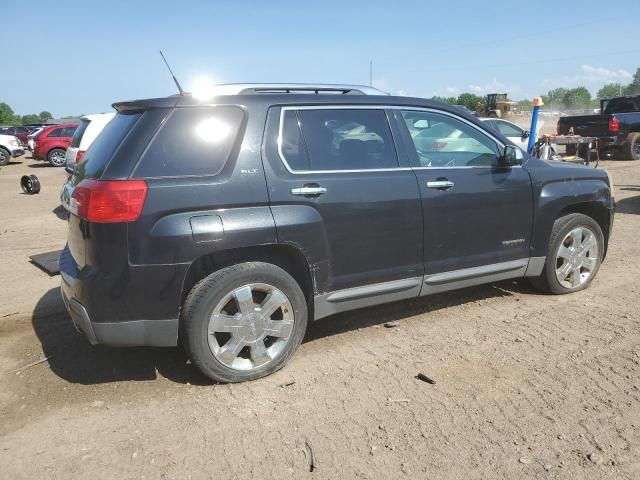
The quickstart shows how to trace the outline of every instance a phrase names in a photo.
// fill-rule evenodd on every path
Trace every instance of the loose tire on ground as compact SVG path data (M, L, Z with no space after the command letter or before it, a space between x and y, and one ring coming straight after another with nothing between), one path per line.
M620 152L620 159L627 160L640 160L640 133L630 133L628 136L627 141L621 149Z
M604 238L601 228L595 220L584 214L573 213L559 218L555 221L549 241L548 253L542 274L538 277L530 278L530 282L536 288L547 293L556 294L566 294L582 290L588 287L595 277L599 269L604 251ZM585 267L579 266L580 255L573 258L573 264L561 255L571 256L573 240L567 237L572 233L582 230L584 246L587 242L588 232L592 234L595 247L585 254L583 258L593 258L585 262ZM563 283L557 278L563 276L564 272L561 267L569 268L567 280ZM581 282L573 282L573 278L584 278ZM571 273L580 271L581 275L575 275ZM588 263L590 271L586 269ZM561 246L565 249L560 252Z
M37 176L32 174L33 175L25 175L21 177L21 187L24 193L30 195L39 193L41 189L41 185Z
M0 148L0 166L4 166L8 164L9 163L11 158L11 154L8 150L4 148Z
M52 166L57 167L61 167L65 166L66 160L66 151L63 149L55 148L48 152L47 156L47 160Z
M193 363L208 377L218 382L233 383L257 379L273 373L283 367L299 346L305 333L307 324L307 302L301 287L286 271L272 264L260 262L249 262L224 268L209 275L194 286L184 303L180 320L180 340ZM273 305L283 305L267 316ZM275 333L261 339L265 332ZM251 292L247 297L247 289Z

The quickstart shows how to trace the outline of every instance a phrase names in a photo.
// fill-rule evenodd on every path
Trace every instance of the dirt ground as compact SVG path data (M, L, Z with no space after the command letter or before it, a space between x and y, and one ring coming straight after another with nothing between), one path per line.
M541 296L524 282L506 282L338 315L310 326L307 338L288 366L271 377L241 385L213 385L195 370L178 349L114 349L90 346L72 327L59 297L59 277L50 277L27 262L29 255L63 247L66 222L57 216L58 194L65 172L23 158L0 170L0 281L2 288L0 311L0 477L13 479L124 478L206 479L231 478L441 478L464 479L489 478L640 479L640 162L601 162L614 177L618 211L608 256L590 290L567 296ZM42 181L42 193L33 197L20 194L19 179L23 173L36 173ZM433 385L414 378L420 372L436 381ZM384 328L384 322L398 321L396 328Z

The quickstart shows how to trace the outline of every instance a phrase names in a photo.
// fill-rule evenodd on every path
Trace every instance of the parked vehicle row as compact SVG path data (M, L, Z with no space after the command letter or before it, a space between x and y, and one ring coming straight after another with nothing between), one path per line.
M73 123L65 124L35 124L27 126L9 126L0 128L0 136L7 137L0 145L0 165L7 164L12 156L18 156L23 154L25 148L32 152L33 159L47 162L56 167L63 167L68 163L71 170L74 164L81 159L85 151L108 122L114 117L114 113L103 114L89 115L81 117L80 124ZM14 144L9 138L14 138L19 147L12 150Z
M512 278L528 278L539 290L558 295L586 289L593 281L606 254L614 210L611 179L605 171L568 163L543 161L529 156L502 135L500 125L489 125L451 105L415 98L389 96L367 86L281 85L224 85L222 94L207 102L189 95L116 103L117 114L89 147L61 192L62 203L69 212L68 242L60 258L63 298L73 322L92 344L174 346L181 341L194 364L215 381L236 382L264 377L285 365L302 341L308 322L353 309Z
M22 147L27 145L28 136L32 131L32 129L26 126L8 126L6 127L0 127L0 134L4 135L8 135L17 137L21 143Z

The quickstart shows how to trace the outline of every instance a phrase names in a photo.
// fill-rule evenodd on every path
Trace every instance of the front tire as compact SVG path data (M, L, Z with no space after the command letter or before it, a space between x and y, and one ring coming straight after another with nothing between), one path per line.
M11 153L10 151L4 148L0 148L0 166L5 166L9 164L11 158Z
M48 152L47 156L47 160L52 166L57 167L61 167L65 166L66 162L66 151L63 149L55 148Z
M597 222L590 217L582 214L574 213L559 218L555 221L550 238L547 258L541 276L529 279L535 288L545 292L555 294L566 294L582 290L588 287L595 277L601 264L605 246L603 233Z
M260 262L250 262L224 268L211 274L193 287L186 300L181 315L181 340L191 360L206 376L218 382L233 383L257 379L272 374L284 366L299 346L305 333L307 324L307 302L299 285L286 271L274 265Z

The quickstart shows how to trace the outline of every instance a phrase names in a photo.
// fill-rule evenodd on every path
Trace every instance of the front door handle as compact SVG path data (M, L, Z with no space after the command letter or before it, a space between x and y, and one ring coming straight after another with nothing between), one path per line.
M441 190L447 190L453 187L454 187L454 182L447 180L437 180L435 181L428 181L426 185L428 189L429 188Z
M327 188L319 186L314 186L306 185L299 188L294 188L290 190L293 195L306 196L318 196L327 193Z

